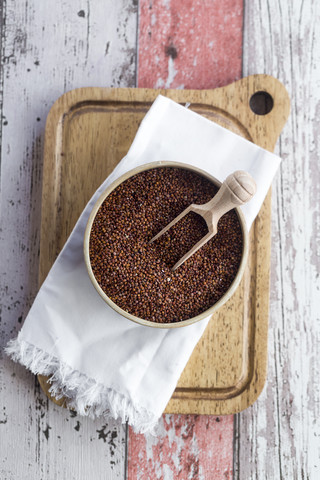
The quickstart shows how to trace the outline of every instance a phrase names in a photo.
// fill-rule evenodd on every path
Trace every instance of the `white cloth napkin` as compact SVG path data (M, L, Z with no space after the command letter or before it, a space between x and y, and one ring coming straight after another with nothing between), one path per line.
M138 433L152 429L164 410L174 390L178 380L195 346L206 328L209 318L187 327L174 329L156 329L138 325L119 315L104 302L92 285L85 266L83 254L83 240L85 228L91 209L103 190L122 174L138 165L159 160L176 161L191 164L207 171L221 181L234 170L247 170L257 182L257 194L243 209L249 229L260 208L280 162L280 158L165 97L158 96L143 121L128 153L93 196L83 212L63 249L42 286L17 338L9 343L6 351L16 361L20 362L36 374L53 375L51 391L55 395L63 394L69 398L69 405L83 415L97 416L101 414L128 421Z

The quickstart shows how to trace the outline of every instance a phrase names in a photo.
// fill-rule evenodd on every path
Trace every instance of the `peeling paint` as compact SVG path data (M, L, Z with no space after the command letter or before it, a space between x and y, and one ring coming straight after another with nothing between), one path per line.
M272 190L272 248L268 378L266 386L258 401L248 410L240 414L237 422L237 436L235 456L236 478L254 479L259 478L307 479L318 478L320 470L319 380L320 376L320 324L319 320L320 258L313 256L314 248L313 240L319 239L319 227L315 212L319 212L320 191L319 186L319 169L320 161L318 133L320 106L320 38L317 34L320 11L320 2L299 3L299 8L287 2L253 0L245 3L243 76L259 72L265 72L278 78L287 88L291 101L291 114L275 150L283 158L280 170L276 175Z
M163 415L156 437L152 435L136 435L130 428L128 459L128 480L146 480L151 478L155 480L171 478L175 480L201 480L225 478L231 480L232 474L233 416L221 417L217 423L215 416L171 415Z
M47 441L49 440L49 430L50 430L53 428L51 427L47 424L45 431L44 429L43 432Z
M242 0L229 0L222 2L207 0L196 0L192 2L161 0L150 5L149 0L140 0L139 7L140 28L139 33L139 57L138 84L143 87L158 88L212 88L227 84L241 77L242 31ZM174 60L174 65L170 60Z
M0 366L1 385L0 406L0 443L1 457L0 478L5 480L18 479L32 480L38 478L104 478L109 475L116 479L124 479L125 429L119 422L109 421L106 431L111 431L106 443L99 440L96 430L101 428L101 421L83 420L49 402L40 390L34 376L20 365L15 364L4 355L2 348L8 340L17 334L38 290L39 231L41 214L41 192L44 132L47 115L54 101L67 90L85 86L109 87L116 84L122 87L135 87L137 8L134 1L120 0L106 0L102 2L83 1L78 4L61 0L51 3L50 7L36 0L3 0L0 4L1 53L0 78L1 179L0 202L4 207L1 213L1 251L6 252L0 263L0 303L1 307ZM110 47L105 57L107 43Z

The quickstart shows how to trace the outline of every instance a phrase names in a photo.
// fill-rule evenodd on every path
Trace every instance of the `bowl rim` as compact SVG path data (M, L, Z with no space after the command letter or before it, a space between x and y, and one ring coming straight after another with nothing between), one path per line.
M86 227L84 237L83 247L85 263L91 282L99 294L108 305L119 314L136 323L145 326L156 328L163 328L167 329L184 327L195 323L213 315L223 304L227 302L234 293L238 286L242 278L245 268L248 256L248 232L244 215L239 207L235 208L237 214L241 225L243 240L243 250L240 265L236 275L228 289L225 293L216 303L200 314L186 320L168 323L158 323L135 316L124 310L111 300L102 289L94 276L91 266L89 251L89 244L92 225L95 217L100 207L109 194L125 181L135 175L147 170L164 167L169 168L180 168L189 170L205 177L219 187L221 186L221 182L217 179L207 172L191 164L186 164L181 162L164 160L147 163L136 167L126 172L109 185L102 193L92 208Z

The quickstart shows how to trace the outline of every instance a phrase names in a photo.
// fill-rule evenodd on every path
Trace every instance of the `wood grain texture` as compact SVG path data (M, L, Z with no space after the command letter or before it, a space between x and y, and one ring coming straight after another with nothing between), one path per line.
M213 88L230 83L241 77L242 30L238 27L242 25L243 13L243 0L233 1L230 10L230 2L207 1L203 2L189 2L160 0L156 2L139 0L139 18L140 22L138 46L139 58L138 65L137 86L155 88L159 86L167 88L175 88L185 86L185 88ZM223 462L219 463L220 470L215 470L216 478L222 477L224 471L230 471L232 460L232 446L233 416L224 417L224 424L230 435L224 433L221 437L222 441L217 444L214 456L220 458L222 450L229 453L223 456ZM144 463L144 442L139 442L134 433L130 431L129 444L136 444L135 453L141 460L138 464L131 461L133 456L129 454L128 471L129 477L133 469L141 468L146 479L154 474L154 463L158 460L156 454L153 461L148 461L148 469ZM199 442L212 434L212 422L209 429L202 422L192 442ZM180 418L186 429L192 430L197 420L194 415L186 415ZM163 422L174 424L178 417L163 415ZM188 477L187 466L178 461L182 476ZM160 448L157 453L165 464L166 460ZM172 426L167 435L175 434ZM165 473L170 479L170 468ZM206 454L201 459L206 464ZM187 448L182 444L181 449ZM203 467L200 462L199 469Z
M159 0L155 2L148 0L139 0L139 56L138 87L163 88L208 89L226 85L240 78L241 74L242 39L243 0L226 0L222 2L218 0Z
M110 89L89 88L70 91L58 100L49 113L46 128L44 160L40 257L40 282L44 279L69 235L86 203L97 188L129 149L140 122L159 92L151 89ZM263 387L266 376L270 241L270 194L266 200L251 230L250 237L249 257L243 280L233 296L213 317L183 372L173 396L165 411L169 413L228 414L240 411L255 401ZM210 91L183 90L168 90L160 92L180 103L190 102L193 109L220 124L226 124L254 141L272 150L289 112L289 101L284 87L274 78L262 75L243 79L229 86ZM268 116L257 116L250 110L249 101L254 93L263 90L270 92L274 100L274 108Z
M317 310L319 291L319 189L319 147L318 143L319 103L319 4L315 1L245 1L243 75L264 72L278 77L289 90L293 106L291 118L282 135L277 148L284 161L273 188L271 293L269 343L269 373L266 388L254 406L237 416L236 429L235 479L317 479L319 475L319 317ZM37 271L39 238L40 186L44 123L48 111L54 100L65 90L86 85L128 86L134 84L135 70L135 41L136 15L129 2L90 0L90 21L87 16L89 2L17 0L1 0L0 7L3 19L0 77L0 97L4 88L4 116L1 121L2 139L1 205L2 210L1 255L1 343L14 336L27 312L37 289ZM104 432L109 432L100 423L85 427L94 437L88 447L86 437L81 448L74 449L73 442L77 440L77 422L51 404L40 408L39 400L47 402L34 383L34 378L21 367L1 357L0 374L0 428L1 474L5 480L69 478L122 478L123 467L111 469L108 463L111 459L103 439ZM165 71L161 78L176 87L169 75ZM185 417L184 422L191 426L194 419ZM76 464L80 461L84 469L80 472ZM99 470L102 456L106 461ZM164 9L169 2L162 1ZM204 87L217 86L213 83Z
M128 480L190 480L232 480L232 450L233 426L228 417L184 415L164 415L160 423L156 436L148 435L136 435L130 430L128 457Z
M77 418L49 403L31 374L2 355L2 346L16 335L38 289L38 274L43 138L46 117L51 106L58 97L69 89L86 85L109 86L134 86L136 65L135 49L136 43L137 8L134 1L117 0L65 1L7 0L1 2L2 23L1 78L2 111L1 126L2 136L1 159L1 272L1 296L0 431L0 478L5 480L66 478L75 480L123 478L125 470L125 448L126 430L117 422L95 421Z
M246 2L244 29L244 55L243 66L244 74L267 72L275 75L285 84L291 97L292 111L288 122L279 140L276 151L283 159L280 171L275 180L273 191L272 220L272 255L269 341L269 372L266 386L258 401L249 409L237 416L236 430L235 479L318 479L320 475L320 415L319 389L320 367L319 274L320 270L319 249L319 207L320 203L319 174L320 50L319 24L320 16L320 6L318 1L261 1Z

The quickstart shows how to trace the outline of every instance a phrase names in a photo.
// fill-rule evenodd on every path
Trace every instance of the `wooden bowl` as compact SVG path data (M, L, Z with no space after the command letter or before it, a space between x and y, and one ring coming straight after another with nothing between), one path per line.
M137 317L127 312L121 308L110 299L102 289L98 283L92 271L89 253L89 243L92 225L95 217L101 205L111 192L117 188L122 183L131 177L146 170L163 167L170 167L186 169L196 173L204 177L220 188L221 182L206 172L193 166L179 162L159 161L139 166L127 172L116 180L103 192L94 206L91 213L86 227L84 239L84 253L85 261L89 276L96 290L108 305L121 315L141 325L157 328L176 328L190 325L203 319L213 314L232 296L239 284L243 275L248 255L248 233L244 216L240 208L235 208L237 214L241 225L243 240L243 248L241 262L237 273L229 288L221 298L213 305L205 311L198 315L189 319L178 322L166 323L159 323Z

